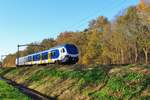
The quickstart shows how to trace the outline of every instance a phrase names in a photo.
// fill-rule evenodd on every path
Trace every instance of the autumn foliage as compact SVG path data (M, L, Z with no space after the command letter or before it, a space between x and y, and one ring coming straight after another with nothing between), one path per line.
M34 44L38 44L46 46L44 47L38 47L28 46L25 50L21 52L20 56L22 56L33 53L39 51L47 49L54 46L66 43L71 43L75 44L78 48L80 57L78 58L80 59L78 63L83 64L94 64L92 63L101 64L122 64L143 63L147 64L150 63L150 4L144 4L142 3L138 5L130 7L125 10L123 14L118 15L113 21L109 21L106 17L102 16L100 16L96 19L90 21L89 26L85 30L77 32L70 32L68 31L60 33L59 36L55 39L49 38L51 39L44 39L42 42L38 43L31 43ZM12 62L12 58L8 55L4 61L5 65L5 66L9 65L14 65L15 61ZM16 57L16 53L10 56L12 56Z

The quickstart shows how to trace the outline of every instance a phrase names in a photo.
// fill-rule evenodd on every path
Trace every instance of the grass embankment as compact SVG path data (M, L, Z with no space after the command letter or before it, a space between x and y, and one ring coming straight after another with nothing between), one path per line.
M29 87L49 96L57 97L59 99L70 99L68 100L77 99L75 100L84 99L99 99L101 100L106 99L110 99L114 100L121 99L146 100L150 99L150 66L135 65L121 66L112 66L90 65L85 67L93 67L91 68L84 68L80 65L68 66L62 66L50 65L52 66L42 67L37 66L35 67L24 67L20 68L2 69L0 70L0 74L7 78L14 80L18 83L24 84Z
M0 100L4 100L2 99L7 100L30 100L27 96L23 94L17 89L12 86L7 84L5 81L1 80L0 81Z

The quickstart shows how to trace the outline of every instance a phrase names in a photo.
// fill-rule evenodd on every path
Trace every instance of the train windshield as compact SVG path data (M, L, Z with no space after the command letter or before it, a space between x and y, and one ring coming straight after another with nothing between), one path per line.
M78 54L78 50L76 46L74 45L67 44L66 47L68 53L71 54Z

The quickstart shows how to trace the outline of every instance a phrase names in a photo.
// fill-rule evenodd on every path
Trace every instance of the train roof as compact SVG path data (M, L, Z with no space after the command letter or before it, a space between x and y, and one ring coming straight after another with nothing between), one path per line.
M63 47L67 45L75 45L73 44L61 44L63 45L59 45L55 47L50 48L47 50L42 51L35 53L27 55L26 57L29 56L34 56L32 55L43 53L48 51L55 50L55 49Z
M57 49L58 48L65 47L63 46L70 45L75 45L73 44L67 44L69 43L65 44L59 45L58 46L50 48L47 50L42 51L35 53L31 54L21 57L19 57L20 59L23 58L30 56L31 56L42 53L46 52Z

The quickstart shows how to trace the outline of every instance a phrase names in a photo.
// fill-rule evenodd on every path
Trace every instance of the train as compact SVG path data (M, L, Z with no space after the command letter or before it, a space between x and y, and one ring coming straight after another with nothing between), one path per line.
M62 45L61 45L51 48L50 49L39 52L32 54L27 55L27 56L16 58L16 66L23 66L36 65L55 64L76 64L78 62L79 58L79 56L78 58L79 54L77 46L73 44L64 44Z

